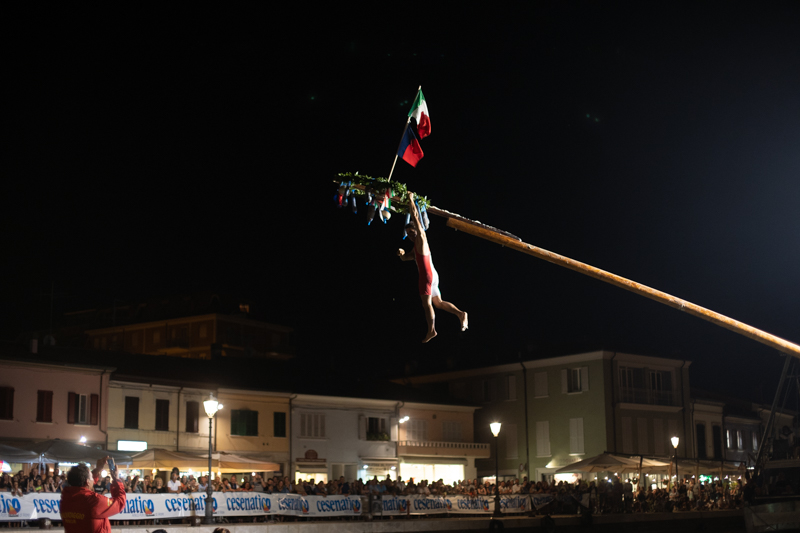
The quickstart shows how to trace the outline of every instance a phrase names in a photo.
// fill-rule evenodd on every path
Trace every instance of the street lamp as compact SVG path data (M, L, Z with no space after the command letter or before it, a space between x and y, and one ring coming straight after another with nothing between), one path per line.
M206 481L206 492L205 521L206 524L213 524L213 507L212 486L210 476L212 469L212 421L216 414L223 407L211 393L208 400L204 401L204 408L209 419L209 443L208 466L208 475Z
M671 438L671 442L675 450L675 456L676 478L676 482L680 487L680 480L678 472L678 465L677 448L679 443L679 439L676 435Z
M498 438L502 423L496 422L490 424L490 428L492 433L495 438L495 456L496 460L495 493L495 501L493 517L498 518L501 516L499 490L499 459Z

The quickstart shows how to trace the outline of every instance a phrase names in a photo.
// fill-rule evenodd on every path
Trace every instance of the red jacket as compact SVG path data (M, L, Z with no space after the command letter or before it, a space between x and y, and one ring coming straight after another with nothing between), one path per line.
M111 533L109 517L118 514L125 508L126 498L123 484L119 479L111 482L111 499L96 493L86 487L67 487L62 491L60 507L60 512L66 533ZM96 477L95 482L100 481Z

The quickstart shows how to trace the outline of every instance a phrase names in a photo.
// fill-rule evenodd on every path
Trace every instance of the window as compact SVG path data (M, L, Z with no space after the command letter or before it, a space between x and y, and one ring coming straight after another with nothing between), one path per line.
M551 457L549 435L549 421L538 421L536 424L536 435L537 457Z
M733 447L731 435L731 431L730 430L726 430L726 445L728 449L732 449Z
M13 410L14 388L10 387L0 387L0 420L13 420Z
M250 410L231 410L231 435L240 436L258 436L258 412Z
M304 413L300 415L300 437L309 438L325 438L325 414Z
M758 435L757 431L753 431L751 435L752 439L752 450L757 452L758 448Z
M199 336L202 340L203 339L207 338L208 334L207 333L207 327L206 325L202 325L199 329Z
M155 430L160 431L169 431L169 400L160 399L156 399L155 426Z
M129 397L125 396L124 428L129 429L139 429L139 397Z
M37 393L37 411L36 422L52 422L52 407L53 391L47 391L39 390Z
M580 367L582 368L562 369L562 393L575 393L589 390L588 383L588 367Z
M515 375L507 376L507 395L506 400L513 401L517 399L516 377Z
M443 421L442 426L443 440L446 442L462 442L462 430L461 423L457 421Z
M97 425L99 421L99 395L93 394L88 397L84 395L71 392L68 394L67 417L67 423L72 424L86 424Z
M153 343L155 344L159 344L160 340L160 331L155 331L153 334Z
M737 430L736 432L737 440L737 447L740 451L744 449L743 439L743 435L741 430Z
M427 421L419 419L411 419L406 423L407 427L407 440L414 441L427 441L428 435Z
M505 442L506 454L506 459L518 459L518 455L517 424L503 424L501 434Z
M574 418L570 420L570 455L579 455L584 454L584 437L583 418Z
M186 422L185 431L188 433L199 433L199 402L195 401L186 401Z
M388 436L386 426L386 419L377 417L367 417L367 440L388 440Z
M540 372L534 374L534 393L536 398L548 397L548 389L547 372Z
M273 421L274 433L274 437L286 437L286 412L274 412Z

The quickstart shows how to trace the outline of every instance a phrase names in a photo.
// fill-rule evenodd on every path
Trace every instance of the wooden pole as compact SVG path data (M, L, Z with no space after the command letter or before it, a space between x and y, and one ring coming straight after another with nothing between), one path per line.
M447 226L527 254L592 277L665 304L728 329L800 359L800 346L759 329L666 293L592 266L526 243L455 216L448 216ZM430 213L438 214L435 209L428 209Z
M395 156L394 161L387 180L387 183L390 183L396 163L398 158L398 154L396 152ZM411 115L409 115L402 135L401 136L401 140L398 146L398 150L405 135L407 129L410 123ZM417 96L421 90L421 84L418 88L418 92L415 96L415 101Z

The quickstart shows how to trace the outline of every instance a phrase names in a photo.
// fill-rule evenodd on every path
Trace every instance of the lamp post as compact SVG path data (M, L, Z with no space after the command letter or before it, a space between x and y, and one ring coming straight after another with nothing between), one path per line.
M676 482L678 485L678 489L680 485L680 480L678 470L678 465L677 448L679 443L679 439L676 435L671 438L671 442L674 448L675 452L675 458L676 478Z
M499 490L499 457L498 438L502 423L496 422L490 424L490 428L492 433L495 438L495 456L496 460L495 493L495 503L494 507L493 518L497 518L501 517Z
M208 467L208 474L206 482L205 524L213 524L213 503L211 477L212 465L212 421L216 414L223 406L217 401L212 392L208 400L204 401L204 408L209 420L209 444Z

